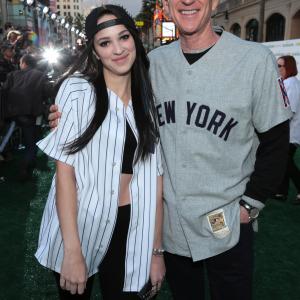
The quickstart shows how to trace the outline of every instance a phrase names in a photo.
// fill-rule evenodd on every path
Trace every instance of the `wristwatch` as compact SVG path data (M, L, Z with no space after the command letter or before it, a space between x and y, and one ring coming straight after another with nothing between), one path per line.
M239 204L246 209L249 215L249 220L250 222L256 220L258 218L259 214L259 209L255 207L252 206L245 201L244 200L240 200Z

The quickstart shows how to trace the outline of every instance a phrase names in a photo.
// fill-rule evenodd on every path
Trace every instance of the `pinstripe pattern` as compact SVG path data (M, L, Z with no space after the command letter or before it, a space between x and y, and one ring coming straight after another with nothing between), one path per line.
M113 92L109 90L109 111L102 125L88 144L83 150L73 155L66 155L62 147L82 134L87 127L94 113L94 104L95 96L93 88L86 80L76 77L72 77L65 81L60 88L56 101L62 114L59 126L44 139L38 143L39 148L53 158L72 165L75 170L78 200L78 228L82 250L88 269L89 276L95 273L107 250L113 233L118 209L119 187L126 132L126 121L128 122L136 138L138 139L138 132L135 123L132 102L125 108L121 100ZM131 216L127 240L125 270L124 291L139 291L149 277L152 248L153 244L156 206L156 177L162 175L160 151L159 146L156 151L144 162L139 161L133 168L133 175L130 186L131 206ZM63 255L63 245L55 203L56 191L54 176L48 197L42 220L37 251L35 256L42 265L56 271L60 272Z

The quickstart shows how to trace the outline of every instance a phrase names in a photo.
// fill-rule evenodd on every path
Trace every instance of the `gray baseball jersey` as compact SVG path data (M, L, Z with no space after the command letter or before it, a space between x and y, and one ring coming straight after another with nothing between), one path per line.
M264 132L290 118L291 112L280 91L275 59L271 52L264 46L242 40L224 31L215 46L199 60L190 66L182 52L179 41L156 49L149 54L151 62L151 76L157 104L164 164L164 226L163 239L165 250L179 255L191 257L196 261L219 254L233 247L239 241L240 219L239 201L243 195L246 185L253 170L258 141L255 131ZM263 208L263 204L255 199L245 199L257 207Z

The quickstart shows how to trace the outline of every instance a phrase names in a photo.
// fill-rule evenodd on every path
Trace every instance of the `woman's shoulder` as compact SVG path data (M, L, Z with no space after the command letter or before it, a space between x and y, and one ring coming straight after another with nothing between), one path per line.
M299 90L300 88L300 82L296 77L292 76L293 77L290 77L284 80L284 84L286 89L288 90L290 89L294 89Z
M74 101L79 98L82 93L90 93L93 89L92 83L84 76L80 74L75 74L73 75L68 77L63 80L59 83L58 84L58 89L57 100L58 102L65 101Z
M296 76L292 76L284 80L284 83L291 84L298 84L299 82L299 81Z
M63 81L62 85L66 85L67 87L73 91L85 89L92 86L91 81L90 83L89 78L84 75L80 73L76 73L68 77Z

